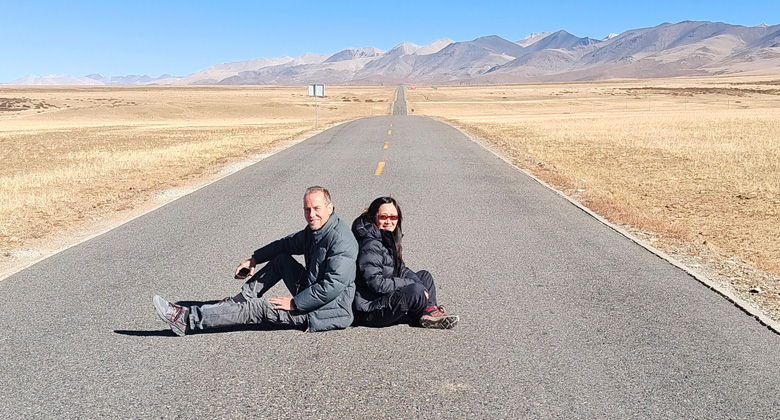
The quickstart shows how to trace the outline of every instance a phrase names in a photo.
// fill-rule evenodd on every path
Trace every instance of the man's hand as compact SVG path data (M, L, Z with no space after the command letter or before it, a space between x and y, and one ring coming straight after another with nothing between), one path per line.
M269 301L273 306L273 309L289 311L293 310L292 306L292 302L293 298L289 297L277 297L275 298L270 298Z
M251 258L246 260L239 264L236 270L234 278L238 279L245 279L254 275L255 268L256 262Z

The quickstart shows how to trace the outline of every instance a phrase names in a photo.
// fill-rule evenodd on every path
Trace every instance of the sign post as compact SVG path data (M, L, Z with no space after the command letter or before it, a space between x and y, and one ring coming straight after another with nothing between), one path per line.
M317 128L318 122L318 108L317 97L325 97L325 89L324 84L309 84L308 89L308 95L315 97L315 128Z

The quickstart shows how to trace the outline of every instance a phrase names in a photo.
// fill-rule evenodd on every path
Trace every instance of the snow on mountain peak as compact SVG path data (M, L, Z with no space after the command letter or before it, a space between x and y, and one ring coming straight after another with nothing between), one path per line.
M552 34L551 32L539 32L535 33L531 33L522 40L516 42L519 46L525 47L529 46Z
M413 44L409 42L402 42L396 46L391 49L388 53L388 55L408 55L413 54L421 48L420 46Z

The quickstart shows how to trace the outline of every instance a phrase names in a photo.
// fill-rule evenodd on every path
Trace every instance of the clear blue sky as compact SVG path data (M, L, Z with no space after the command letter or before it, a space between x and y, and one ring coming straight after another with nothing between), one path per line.
M552 32L562 29L581 37L603 38L612 33L687 20L707 20L749 26L780 23L780 0L740 1L664 1L567 1L482 1L478 0L414 1L234 1L165 0L151 1L68 1L0 0L0 82L7 82L28 75L70 74L76 76L98 73L108 76L143 74L156 77L164 73L183 76L219 63L247 60L263 57L299 56L305 53L330 54L351 47L374 47L387 50L404 41L425 45L442 38L465 41L488 35L496 35L515 42L534 32Z

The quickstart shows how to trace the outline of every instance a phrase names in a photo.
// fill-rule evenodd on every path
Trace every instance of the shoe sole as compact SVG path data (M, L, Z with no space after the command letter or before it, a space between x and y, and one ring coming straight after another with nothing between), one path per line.
M444 317L433 319L421 319L420 324L423 328L442 329L452 329L458 324L459 320L459 316L455 315L449 315Z

